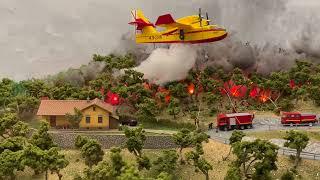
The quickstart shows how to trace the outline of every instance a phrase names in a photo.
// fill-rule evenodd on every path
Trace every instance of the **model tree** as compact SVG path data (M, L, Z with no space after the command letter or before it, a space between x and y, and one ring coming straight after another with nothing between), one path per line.
M186 129L182 129L175 134L174 133L173 137L175 144L178 146L179 150L179 159L180 164L184 164L185 162L184 158L183 157L183 149L190 147L192 144L192 135L190 130Z
M31 136L30 143L38 147L42 150L48 150L53 147L56 147L57 145L53 140L52 136L48 133L49 128L49 124L45 122L41 122L41 124L39 130Z
M223 157L224 162L226 160L227 160L230 155L231 154L233 145L238 142L241 142L243 137L246 136L244 135L246 134L241 131L235 130L234 132L233 130L231 137L230 136L229 141L230 147L228 155L225 157Z
M144 143L146 139L145 131L140 127L133 129L126 127L125 130L125 135L127 139L126 142L125 146L128 150L130 152L134 154L136 158L137 162L139 166L139 170L144 169L142 168L149 169L150 169L151 165L149 158L147 156L143 155L143 149Z
M255 180L266 179L270 179L270 171L278 169L276 164L277 158L277 153L278 147L270 142L263 140L258 139L250 143L246 141L242 142L236 142L233 146L233 153L235 154L236 158L231 167L227 174L227 177L233 177L234 170L241 172L241 177L246 178L251 178Z
M309 138L305 133L291 130L286 132L286 136L283 138L287 141L284 144L284 146L289 148L296 149L296 155L294 164L294 168L296 169L298 165L300 160L300 156L302 151L307 145L309 141Z
M0 114L0 136L5 139L11 136L12 136L12 128L18 121L17 117L15 113L8 112L4 112L6 113Z
M59 149L57 148L51 148L50 150L46 151L46 157L45 159L48 165L48 170L50 170L52 174L53 173L57 174L57 175L59 179L60 180L62 179L63 175L61 174L61 170L68 166L69 162L65 157L64 155L59 153Z
M66 118L73 128L78 128L79 126L79 124L83 116L82 112L80 112L82 111L76 108L74 108L74 113L72 114L68 113L66 114Z
M159 173L164 172L169 174L173 174L177 166L177 161L179 156L178 155L175 150L165 150L167 151L163 151L162 153L153 163L156 168L156 169Z
M98 141L92 139L88 139L88 140L81 148L81 155L85 160L85 164L91 168L92 166L97 164L101 161L102 161L104 153L102 149L101 144L97 142Z
M143 103L138 104L138 109L137 113L136 113L139 120L144 121L153 121L153 123L156 119L156 117L159 113L159 108L158 108L156 103L154 99L149 98L145 98L143 102Z
M207 180L209 180L209 171L213 169L212 165L206 160L204 156L204 152L202 144L204 142L208 142L208 140L209 136L206 134L202 132L198 131L194 131L192 134L192 144L194 148L195 149L191 151L186 154L188 162L192 164L195 168L196 173L197 172L199 171L201 172L205 175L206 179Z
M25 169L21 161L22 150L18 151L15 152L7 149L0 153L0 178L3 179L9 178L11 179L15 179L15 175L17 171Z
M48 171L52 171L50 172L55 173L58 175L59 180L62 178L62 173L61 175L60 170L66 167L69 163L65 158L64 155L59 154L59 152L58 148L54 147L48 150L43 150L36 146L32 145L27 145L23 152L22 159L22 161L23 165L27 166L33 169L35 173L36 174L45 173L45 179L48 180Z
M147 179L142 177L139 171L135 165L133 164L128 164L123 160L123 156L121 154L121 149L117 147L111 149L111 153L108 160L104 160L100 162L95 166L91 168L87 168L84 172L84 177L82 177L78 175L75 179L79 180L86 179L84 180L90 179L88 180L103 179L121 179L126 180L130 179L134 180Z
M181 110L179 100L175 98L172 98L170 101L169 106L168 104L168 108L167 110L169 114L173 116L174 119L176 119L176 117L180 112Z

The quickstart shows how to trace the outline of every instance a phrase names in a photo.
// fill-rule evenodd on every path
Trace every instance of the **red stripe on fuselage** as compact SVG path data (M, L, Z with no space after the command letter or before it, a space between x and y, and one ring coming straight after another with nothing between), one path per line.
M150 42L145 42L148 43L187 43L191 44L204 43L212 42L221 40L227 37L227 32L225 35L218 37L217 37L206 39L191 41L181 41L183 40L179 41L166 41Z
M226 31L223 29L209 29L207 30L201 30L197 31L185 32L185 34L190 34L204 32L208 32L213 31L211 32L216 31ZM175 34L180 34L178 33L172 33L172 35Z

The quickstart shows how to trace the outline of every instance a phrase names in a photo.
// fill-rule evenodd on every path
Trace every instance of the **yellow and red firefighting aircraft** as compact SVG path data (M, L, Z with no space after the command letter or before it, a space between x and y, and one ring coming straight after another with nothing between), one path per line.
M210 21L207 12L206 15L207 19L204 19L201 13L201 9L199 9L199 15L186 16L176 20L174 20L170 14L159 16L155 24L153 24L146 18L141 10L136 10L131 12L135 21L128 23L136 26L135 32L136 38L136 43L204 43L218 41L224 39L227 35L226 29L222 28L217 25L210 25ZM156 27L163 27L166 29L163 31L157 31Z

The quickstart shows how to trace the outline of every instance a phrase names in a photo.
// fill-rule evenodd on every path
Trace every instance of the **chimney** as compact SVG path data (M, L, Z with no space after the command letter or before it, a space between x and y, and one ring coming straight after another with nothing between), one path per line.
M43 97L41 97L40 100L49 100L49 97L45 96Z
M87 103L90 103L90 99L91 98L87 97Z

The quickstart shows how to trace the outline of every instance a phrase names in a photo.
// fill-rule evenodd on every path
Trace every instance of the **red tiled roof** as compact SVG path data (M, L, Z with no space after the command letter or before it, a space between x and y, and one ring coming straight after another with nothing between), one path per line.
M93 105L99 106L100 107L112 113L112 115L115 111L115 108L111 105L102 101L102 100L96 98L96 99L90 101L84 100L41 100L41 102L38 110L37 115L64 115L67 113L73 114L74 112L74 108L76 108L80 110L82 110Z

